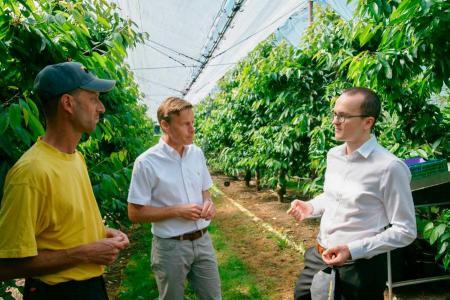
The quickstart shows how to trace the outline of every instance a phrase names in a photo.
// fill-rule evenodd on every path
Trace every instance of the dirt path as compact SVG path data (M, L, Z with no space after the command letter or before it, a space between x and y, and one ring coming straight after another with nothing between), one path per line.
M258 282L264 290L270 292L270 299L292 299L294 286L300 271L303 267L302 260L302 252L289 245L286 241L267 229L263 224L270 224L270 227L302 247L309 247L313 244L318 231L318 220L312 220L299 224L293 218L286 214L289 204L279 203L274 193L270 191L258 191L253 187L247 188L243 182L237 181L232 181L229 187L225 187L223 183L229 178L222 176L214 176L214 182L221 190L225 194L218 203L218 212L214 221L226 239L234 242L230 244L231 249L247 264L250 272L256 275ZM239 205L245 208L247 212L243 212ZM249 216L248 212L256 217ZM234 199L238 204L233 203Z

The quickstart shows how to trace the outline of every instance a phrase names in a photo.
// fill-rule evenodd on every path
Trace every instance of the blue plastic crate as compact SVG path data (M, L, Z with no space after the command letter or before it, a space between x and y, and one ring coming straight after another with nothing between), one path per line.
M437 159L426 161L421 158L411 158L403 161L408 165L411 172L413 180L414 179L427 177L434 174L442 172L447 172L448 168L446 159Z

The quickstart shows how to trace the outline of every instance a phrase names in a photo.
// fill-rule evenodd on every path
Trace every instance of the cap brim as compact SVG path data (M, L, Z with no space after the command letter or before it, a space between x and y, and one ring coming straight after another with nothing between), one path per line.
M91 91L104 93L109 91L113 89L116 83L116 81L115 80L111 80L101 79L96 78L84 85L80 86L80 88Z

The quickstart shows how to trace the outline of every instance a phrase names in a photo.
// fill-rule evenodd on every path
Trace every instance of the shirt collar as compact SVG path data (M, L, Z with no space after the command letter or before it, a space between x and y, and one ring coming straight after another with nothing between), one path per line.
M169 145L164 141L162 135L159 140L159 144L162 148L165 153L173 157L175 157L180 158L180 154L172 147ZM183 156L185 156L187 154L190 147L190 145L185 145L184 148L183 152Z
M367 141L356 150L360 155L367 159L368 157L376 147L377 143L376 137L372 134L369 140Z

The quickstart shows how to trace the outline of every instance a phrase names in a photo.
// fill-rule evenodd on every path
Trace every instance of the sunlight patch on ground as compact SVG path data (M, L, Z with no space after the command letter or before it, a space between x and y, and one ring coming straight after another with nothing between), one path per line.
M212 187L214 193L219 194L228 201L249 217L254 221L258 223L267 231L272 233L280 239L286 242L288 246L294 249L304 255L305 249L303 243L299 243L295 242L283 233L277 230L269 224L265 222L243 206L233 199L224 194L222 191L215 186Z

